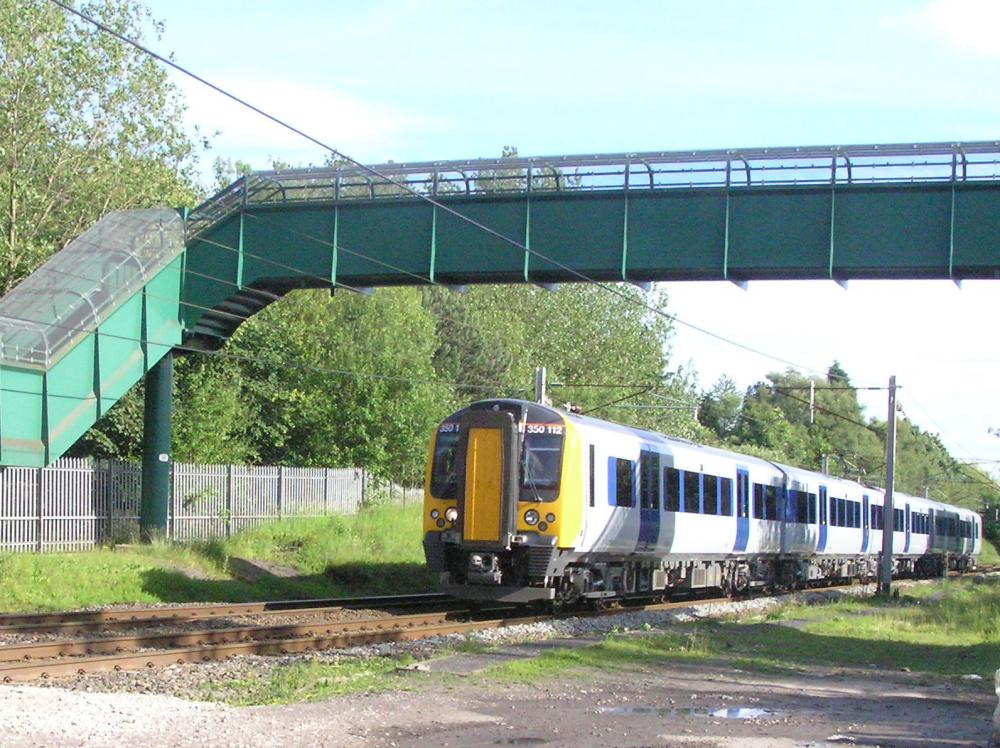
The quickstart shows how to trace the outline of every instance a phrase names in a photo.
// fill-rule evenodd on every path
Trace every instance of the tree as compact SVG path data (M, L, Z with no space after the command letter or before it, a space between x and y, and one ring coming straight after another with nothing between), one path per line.
M432 358L436 345L433 320L421 307L419 293L412 288L380 291L368 299L351 293L332 296L322 291L296 291L267 308L239 329L225 350L242 358L242 400L250 449L263 463L312 466L361 465L378 475L411 482L418 480L425 459L426 443L435 423L447 414L450 390L434 381Z
M194 202L196 147L183 129L184 106L179 93L156 62L98 29L78 22L47 0L0 0L0 295L5 292L63 244L111 210L154 206L178 206ZM81 4L81 9L122 34L140 40L149 18L148 10L128 0L103 0Z
M721 375L713 387L701 400L698 411L698 419L701 424L715 432L718 437L724 440L730 437L734 432L739 423L740 412L742 408L743 400L733 380L726 375Z

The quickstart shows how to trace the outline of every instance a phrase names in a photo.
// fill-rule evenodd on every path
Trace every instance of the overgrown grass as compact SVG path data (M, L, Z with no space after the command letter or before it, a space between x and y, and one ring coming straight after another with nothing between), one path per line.
M58 610L119 603L234 601L372 594L432 590L435 578L425 570L421 546L421 509L419 505L406 506L386 504L364 508L358 515L310 519L287 519L242 532L229 539L183 545L160 542L151 545L64 554L0 554L0 611ZM268 576L251 584L231 577L228 560L234 556L266 561L296 569L295 577Z

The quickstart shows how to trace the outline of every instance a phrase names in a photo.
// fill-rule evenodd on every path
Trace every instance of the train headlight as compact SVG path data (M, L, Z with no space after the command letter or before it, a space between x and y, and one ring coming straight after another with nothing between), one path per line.
M430 517L433 519L437 519L440 515L438 509L432 509L430 513Z
M525 512L524 516L524 520L527 525L532 526L536 525L539 521L540 517L539 513L534 509L530 509Z
M458 509L454 507L450 507L445 511L444 518L450 522L455 522L458 517Z
M547 513L545 519L546 522L551 524L551 523L555 522L556 518L554 514L552 513Z

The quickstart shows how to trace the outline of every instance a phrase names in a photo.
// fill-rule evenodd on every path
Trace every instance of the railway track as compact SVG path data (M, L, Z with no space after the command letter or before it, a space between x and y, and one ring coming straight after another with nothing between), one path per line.
M305 599L244 603L200 604L196 605L26 614L0 614L0 634L21 626L25 630L46 631L73 630L74 625L81 631L119 626L124 627L140 624L157 625L215 618L286 613L343 608L379 608L384 609L439 605L455 601L450 595L439 593L423 593L406 595Z
M27 616L0 616L0 636L48 632L77 633L83 638L11 643L0 647L0 681L7 683L118 670L142 669L172 664L218 661L236 655L283 655L390 642L410 641L422 638L552 620L554 615L523 615L508 607L482 611L478 620L468 608L446 595L433 594L366 598L354 598L151 609L75 612ZM205 624L218 618L251 616L264 619L275 615L303 617L302 621L169 631L152 631L104 637L85 636L97 630L125 627ZM659 611L724 602L730 598L698 596L666 602L630 604L591 612L575 611L574 615L604 616L629 611ZM398 611L343 620L307 620L339 610L378 608ZM403 611L422 607L435 609L416 613Z

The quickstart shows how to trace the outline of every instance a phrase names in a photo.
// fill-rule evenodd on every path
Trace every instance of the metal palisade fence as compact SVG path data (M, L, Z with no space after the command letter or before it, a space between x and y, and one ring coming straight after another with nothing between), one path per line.
M367 472L360 468L334 468L262 467L173 463L169 509L168 537L180 541L224 537L248 527L284 517L314 517L335 514L353 514L373 495L406 501L415 499L414 492L391 485L375 485ZM118 461L63 458L45 469L13 467L0 469L0 552L84 550L99 545L133 540L137 536L141 491L141 466Z

